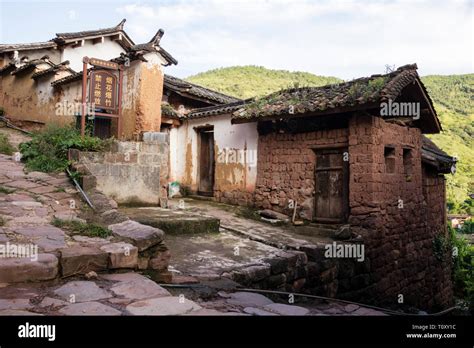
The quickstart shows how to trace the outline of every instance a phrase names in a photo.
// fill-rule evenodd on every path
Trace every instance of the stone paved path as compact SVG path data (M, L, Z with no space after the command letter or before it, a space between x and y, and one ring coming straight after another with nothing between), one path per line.
M130 272L124 273L99 275L93 280L76 279L67 280L58 284L54 283L30 284L14 284L0 288L0 315L114 315L255 315L259 316L292 315L300 316L305 315L383 315L383 313L370 309L363 308L356 305L324 304L293 304L277 303L265 296L257 293L232 291L228 292L220 291L217 295L205 300L198 298L193 300L188 298L178 290L172 293L139 273Z

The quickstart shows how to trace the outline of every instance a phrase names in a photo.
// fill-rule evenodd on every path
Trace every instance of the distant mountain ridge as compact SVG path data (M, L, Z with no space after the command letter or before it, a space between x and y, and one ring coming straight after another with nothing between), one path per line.
M448 201L453 212L473 212L472 201L465 202L468 198L468 193L474 192L474 82L474 74L466 74L462 75L432 75L421 77L428 90L442 124L443 133L429 136L438 146L451 155L458 157L458 170L455 176L448 175ZM235 66L210 70L188 77L186 80L218 91L232 96L244 99L252 97L260 97L285 88L313 86L321 86L343 81L337 77L319 76L305 72L293 72L282 70L273 70L257 66Z

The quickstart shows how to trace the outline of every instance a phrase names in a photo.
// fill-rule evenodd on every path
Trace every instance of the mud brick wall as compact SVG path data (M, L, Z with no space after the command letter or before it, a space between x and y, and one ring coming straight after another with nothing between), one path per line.
M86 152L81 152L79 162L85 165L89 171L95 178L97 185L97 189L113 199L120 204L159 204L159 197L166 197L166 189L169 173L169 144L168 135L161 133L153 133L162 135L162 137L150 137L141 142L117 142L113 144L111 151L98 153Z
M242 190L233 189L235 190L224 191L222 190L214 190L214 196L215 200L222 203L233 204L242 206L246 206L253 207L254 205L254 193Z
M316 156L312 147L320 145L342 145L348 142L348 128L340 128L342 129L322 130L305 133L289 134L272 133L259 136L258 153L258 164L257 181L255 193L255 205L262 208L275 210L287 214L291 214L293 210L288 208L289 199L297 201L300 207L300 216L305 219L312 220L314 205L314 173Z
M442 211L445 203L444 179L435 175L429 179L423 171L421 157L421 134L419 129L406 127L386 122L383 119L371 116L353 116L349 125L349 142L350 172L349 193L350 213L349 222L353 230L361 234L365 242L366 257L370 260L371 272L370 285L365 294L368 298L375 296L379 302L389 305L395 305L402 294L404 303L421 308L444 308L451 304L452 295L450 258L445 255L444 261L437 260L433 247L434 235L447 233ZM404 164L404 149L410 153L409 165ZM391 157L391 165L385 158ZM432 219L435 214L440 214L438 218ZM391 149L387 157L387 146Z
M420 130L386 122L380 117L359 114L351 116L347 129L336 129L294 134L282 134L272 133L259 136L258 170L255 194L255 205L289 214L288 199L296 199L301 207L300 217L311 220L313 215L315 154L312 148L319 145L341 145L347 143L349 155L349 222L352 231L362 236L365 247L366 261L363 265L337 262L337 268L331 267L323 273L325 292L370 303L396 307L408 305L426 309L446 308L452 302L451 262L447 251L440 261L433 247L435 236L446 237L445 214L445 187L444 178L422 167L421 152L422 136ZM320 260L309 255L308 259L317 266L323 263L327 266L329 260ZM403 304L398 303L399 295L403 295ZM316 285L306 284L314 290Z

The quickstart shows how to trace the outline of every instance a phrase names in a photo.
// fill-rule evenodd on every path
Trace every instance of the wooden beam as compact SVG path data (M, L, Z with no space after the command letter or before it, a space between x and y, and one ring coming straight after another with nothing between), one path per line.
M114 41L122 41L123 37L121 33L114 35L110 38Z
M76 41L72 46L73 48L82 47L84 46L85 40L78 40L80 41Z
M97 44L101 44L105 42L105 40L104 36L102 36L97 38L96 38L92 40L93 45Z

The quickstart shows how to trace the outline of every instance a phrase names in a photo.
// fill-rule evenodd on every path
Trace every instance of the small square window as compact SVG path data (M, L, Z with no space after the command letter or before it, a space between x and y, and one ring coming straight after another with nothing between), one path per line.
M395 148L386 146L384 149L385 167L385 172L388 173L395 173Z

